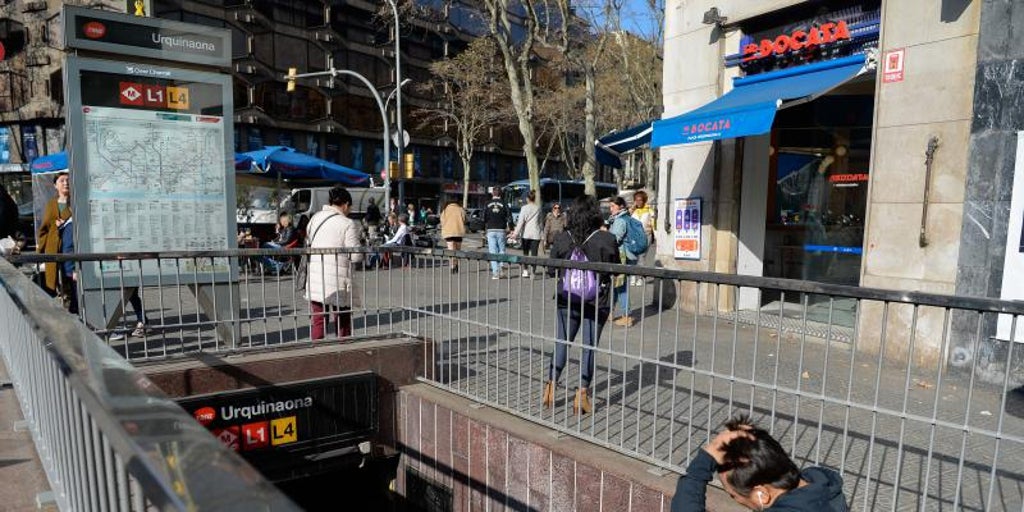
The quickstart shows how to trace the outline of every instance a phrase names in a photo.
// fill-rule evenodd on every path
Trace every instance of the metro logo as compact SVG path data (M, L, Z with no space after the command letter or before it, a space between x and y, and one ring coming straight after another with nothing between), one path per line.
M239 439L239 426L232 426L222 429L216 429L211 433L227 446L236 452L240 450Z
M807 30L796 30L790 34L782 34L773 39L764 39L758 44L752 43L743 47L744 61L749 61L766 58L775 55L780 55L793 51L797 51L852 38L848 25L844 20L837 23L825 23L817 27L812 27Z
M144 106L143 92L143 88L142 84L129 82L119 82L119 102L124 105L137 106Z
M205 426L209 424L216 419L216 412L214 408L210 407L204 407L197 410L193 413L196 420L201 424Z
M107 29L105 25L97 21L90 21L83 25L83 32L86 37L90 39L98 39L102 38L106 35Z

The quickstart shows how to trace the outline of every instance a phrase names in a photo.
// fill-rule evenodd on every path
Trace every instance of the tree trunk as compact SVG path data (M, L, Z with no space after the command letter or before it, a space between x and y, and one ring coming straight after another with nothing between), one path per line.
M585 112L584 159L582 171L585 187L585 195L596 196L595 176L596 172L596 127L595 104L596 91L594 66L585 65Z
M471 170L471 160L472 152L469 156L461 155L463 166L463 190L462 205L464 209L468 207L468 190L470 182Z

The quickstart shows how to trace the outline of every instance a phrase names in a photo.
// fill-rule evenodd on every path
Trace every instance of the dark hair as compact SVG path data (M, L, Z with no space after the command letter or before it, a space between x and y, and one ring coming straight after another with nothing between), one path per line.
M329 204L335 206L339 206L347 204L352 205L352 196L346 189L340 186L336 185L329 190Z
M585 196L578 196L566 213L566 230L571 236L574 245L582 244L594 231L600 228L603 223L603 216L596 200L593 196L583 195Z
M536 199L536 191L531 189L528 193L527 198L529 202L534 202Z
M402 213L397 216L397 218L398 222L402 224L406 224L409 222L409 218L408 214Z
M781 446L767 431L755 426L747 416L739 416L726 423L725 428L729 430L745 430L752 436L736 438L724 447L723 463L719 467L718 472L732 471L727 477L730 484L740 495L748 496L756 485L765 485L789 491L796 488L800 480L800 471Z
M52 180L53 183L55 184L60 177L65 176L69 176L68 172L64 171L62 171L55 174Z
M621 209L625 209L629 208L625 200L621 196L617 196L613 198L611 202L615 204L621 208Z
M634 203L638 198L642 198L645 203L648 199L648 195L645 191L641 190L634 193L633 197Z

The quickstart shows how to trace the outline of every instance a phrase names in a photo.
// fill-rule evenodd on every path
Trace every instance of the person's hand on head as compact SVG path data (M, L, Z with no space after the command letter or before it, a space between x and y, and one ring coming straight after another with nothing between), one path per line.
M708 454L712 456L718 465L724 464L725 449L730 443L737 439L743 438L750 439L754 439L753 435L749 432L750 425L740 425L738 429L732 430L724 430L718 434L706 445L703 448Z

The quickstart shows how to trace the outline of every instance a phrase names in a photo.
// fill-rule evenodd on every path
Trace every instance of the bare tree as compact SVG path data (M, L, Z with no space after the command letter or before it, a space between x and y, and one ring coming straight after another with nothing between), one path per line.
M477 144L481 142L481 136L491 128L509 122L511 114L507 106L508 88L503 72L497 61L497 49L494 41L488 38L480 38L475 40L463 51L454 57L435 62L431 66L433 80L420 86L432 97L439 99L433 108L423 108L417 114L423 124L453 126L456 132L455 145L463 166L463 207L467 207L472 158Z

